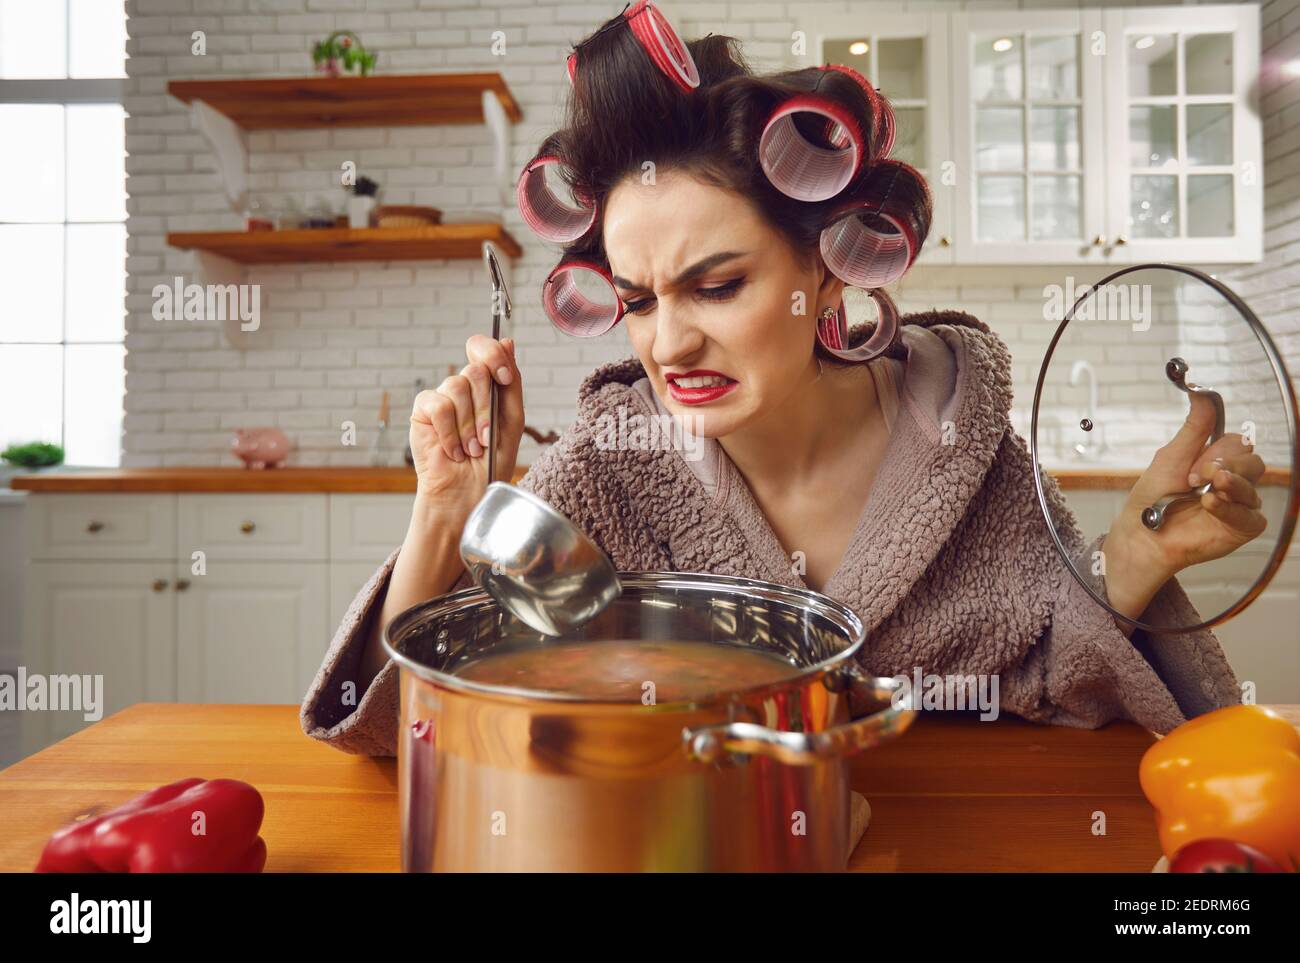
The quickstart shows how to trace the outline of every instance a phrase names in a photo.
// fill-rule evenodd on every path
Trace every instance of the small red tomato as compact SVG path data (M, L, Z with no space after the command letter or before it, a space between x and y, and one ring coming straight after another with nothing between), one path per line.
M1276 861L1252 847L1227 839L1201 839L1188 844L1177 851L1170 863L1169 869L1170 873L1278 873L1286 871Z

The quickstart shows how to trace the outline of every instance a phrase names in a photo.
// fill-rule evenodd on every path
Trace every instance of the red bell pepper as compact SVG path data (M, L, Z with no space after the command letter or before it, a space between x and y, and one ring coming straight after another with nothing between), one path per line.
M265 810L258 790L243 782L226 779L207 780L190 778L154 789L102 815L59 829L47 844L36 868L36 872L133 873L188 872L261 872L266 860L266 844L258 834Z

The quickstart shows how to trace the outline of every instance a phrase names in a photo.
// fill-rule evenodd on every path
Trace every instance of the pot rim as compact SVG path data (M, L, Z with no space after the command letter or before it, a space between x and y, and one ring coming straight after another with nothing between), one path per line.
M813 590L762 580L705 573L650 571L617 572L623 587L743 589L770 601L789 603L824 616L844 628L850 639L848 646L828 658L801 668L781 680L741 688L721 690L707 697L654 703L652 709L698 706L761 694L811 682L847 663L865 642L866 629L858 615L846 605ZM390 659L422 680L462 693L512 701L534 701L572 705L593 705L621 708L648 708L638 702L590 698L578 694L496 685L462 678L417 662L394 647L389 636L399 634L412 621L455 609L472 602L487 602L500 607L484 589L474 586L417 603L395 616L383 629L380 643Z

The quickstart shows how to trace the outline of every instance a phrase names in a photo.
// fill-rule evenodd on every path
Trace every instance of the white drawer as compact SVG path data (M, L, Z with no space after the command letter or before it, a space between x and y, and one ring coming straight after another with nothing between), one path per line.
M362 561L378 565L404 540L411 516L414 495L409 494L335 494L330 497L330 560Z
M92 494L34 493L29 496L27 525L29 557L36 560L110 559L118 560L167 559L174 557L176 526L176 496L169 494Z
M179 496L176 553L181 560L189 559L195 551L203 551L208 558L242 560L324 560L327 542L326 494L184 494Z

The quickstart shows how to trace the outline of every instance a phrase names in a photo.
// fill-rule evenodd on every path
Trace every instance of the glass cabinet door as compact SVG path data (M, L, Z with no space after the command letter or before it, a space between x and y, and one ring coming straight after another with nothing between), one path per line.
M1258 260L1262 255L1262 185L1260 124L1249 102L1249 88L1258 74L1258 7L1196 7L1195 17L1169 9L1107 11L1104 24L1111 47L1107 85L1109 196L1107 221L1112 233L1111 259L1117 262L1164 260L1239 262Z
M1104 160L1100 70L1093 50L1101 20L1095 11L1030 12L953 15L954 142L959 168L956 213L960 260L965 263L1104 261L1104 238L1100 237L1104 213L1102 171Z
M948 78L948 23L946 15L921 13L908 15L860 15L821 18L812 52L818 63L844 63L867 77L893 106L897 124L895 145L890 156L914 166L925 178L933 195L934 213L929 235L916 262L920 264L953 263L952 175L945 176L945 162L950 166Z

